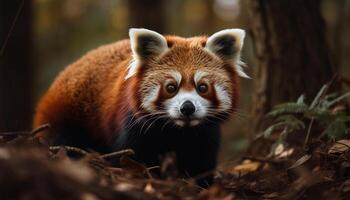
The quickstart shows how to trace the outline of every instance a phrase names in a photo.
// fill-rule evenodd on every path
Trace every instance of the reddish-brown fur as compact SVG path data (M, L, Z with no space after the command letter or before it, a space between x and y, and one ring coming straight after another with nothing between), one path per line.
M194 72L198 69L205 69L216 73L214 78L218 79L222 73L229 76L231 80L231 87L232 107L231 112L236 108L239 96L238 87L238 77L236 72L233 67L220 59L211 55L203 50L207 37L183 38L172 36L167 36L168 45L171 51L161 59L156 66L148 67L143 67L137 75L125 80L127 69L132 58L130 44L129 40L124 40L93 50L76 62L68 66L65 70L61 72L48 91L41 100L38 106L33 125L36 127L46 123L50 123L53 130L67 123L76 123L85 129L90 131L90 137L102 144L109 144L115 132L120 128L129 108L136 113L141 104L141 95L140 88L147 84L147 76L151 76L154 70L160 77L163 70L165 71L175 65L185 80L182 87L189 90L194 88L193 79ZM211 92L206 98L211 100L212 104L218 104L215 92ZM50 139L53 136L46 133L40 136ZM157 101L162 101L165 97L160 93ZM202 66L202 63L209 63L210 66ZM55 131L50 134L57 134Z

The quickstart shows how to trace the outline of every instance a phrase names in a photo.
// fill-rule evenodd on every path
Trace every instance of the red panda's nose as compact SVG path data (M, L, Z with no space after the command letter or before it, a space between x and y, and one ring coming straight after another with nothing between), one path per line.
M186 101L181 105L180 110L181 112L184 116L189 117L195 112L195 108L194 104L190 101Z

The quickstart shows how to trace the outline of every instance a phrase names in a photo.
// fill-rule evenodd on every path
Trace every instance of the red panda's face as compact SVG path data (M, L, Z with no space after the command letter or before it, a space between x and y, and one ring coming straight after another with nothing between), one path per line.
M130 34L134 60L129 69L129 73L127 77L135 76L139 77L136 94L140 100L140 108L147 113L157 115L161 118L166 118L173 122L180 127L187 126L195 126L204 122L219 121L225 120L235 109L238 99L238 75L246 76L239 66L239 55L244 35L243 30L232 29L219 32L210 37L198 37L186 39L172 36L164 37L152 31L141 29L131 29Z

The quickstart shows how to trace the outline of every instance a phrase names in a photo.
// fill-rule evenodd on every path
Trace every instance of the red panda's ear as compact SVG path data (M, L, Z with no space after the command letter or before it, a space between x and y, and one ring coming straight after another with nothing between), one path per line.
M242 77L249 78L243 70L241 66L242 62L240 60L240 55L245 35L245 31L241 29L227 29L220 31L210 36L207 40L205 48L206 49L210 52L214 54L225 61L233 63L236 68L237 73Z
M133 61L130 65L128 74L126 78L128 78L132 76L137 73L138 68L142 63L143 62L150 58L153 58L159 56L168 50L167 42L165 38L160 34L154 31L148 30L149 29L137 28L130 28L129 33L131 48L133 55Z

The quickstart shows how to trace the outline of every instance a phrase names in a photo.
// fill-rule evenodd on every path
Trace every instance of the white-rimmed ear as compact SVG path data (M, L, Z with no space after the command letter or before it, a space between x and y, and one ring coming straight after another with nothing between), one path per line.
M167 42L165 38L160 34L156 32L147 29L139 28L132 28L129 30L129 34L133 60L130 64L126 78L126 79L136 74L138 67L140 67L142 63L148 59L153 58L159 56L168 50Z
M242 64L243 64L240 60L241 49L242 49L245 36L245 31L241 29L226 29L221 31L220 31L210 36L207 40L205 48L209 51L225 61L233 63L239 76L247 78L249 78L249 76L243 71Z

